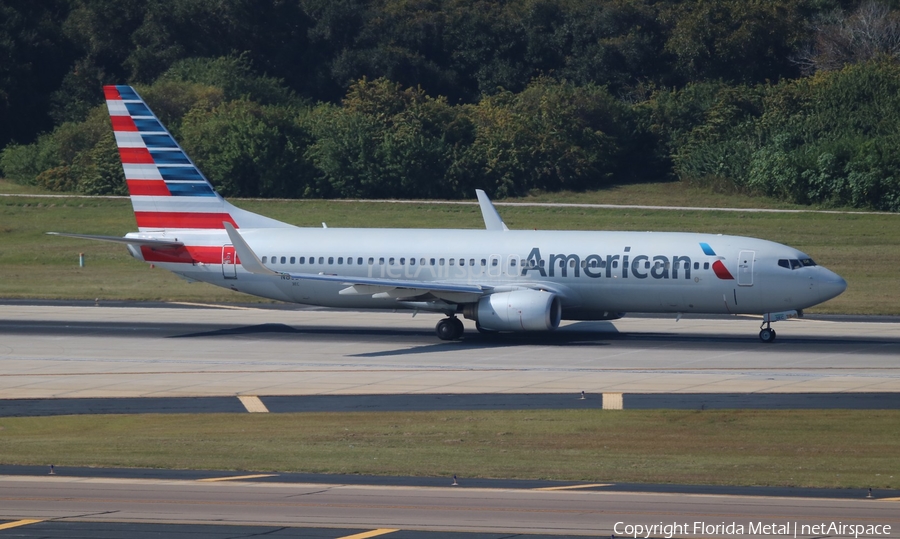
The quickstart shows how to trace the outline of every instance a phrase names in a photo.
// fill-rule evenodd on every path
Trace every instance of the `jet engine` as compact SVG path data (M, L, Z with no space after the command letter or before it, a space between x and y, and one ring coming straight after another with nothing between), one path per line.
M465 317L476 321L482 329L494 331L544 331L556 329L560 323L562 311L559 297L550 292L525 289L508 292L495 293L482 298L476 303L466 305L463 311Z

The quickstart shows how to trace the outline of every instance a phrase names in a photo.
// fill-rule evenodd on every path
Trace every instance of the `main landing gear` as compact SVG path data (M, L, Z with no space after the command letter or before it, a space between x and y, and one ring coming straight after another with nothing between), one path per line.
M464 331L464 326L461 320L452 315L450 317L440 320L437 324L435 329L438 337L442 340L456 340L460 338Z

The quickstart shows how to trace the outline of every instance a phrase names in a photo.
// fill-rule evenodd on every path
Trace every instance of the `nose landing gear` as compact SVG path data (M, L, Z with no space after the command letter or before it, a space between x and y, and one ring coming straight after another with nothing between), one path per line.
M769 343L774 342L777 335L774 329L769 328L771 327L767 327L760 330L759 336L760 340L765 343Z
M464 326L461 320L452 315L450 317L440 320L435 327L438 338L442 340L457 340L464 334Z
M792 310L790 311L786 311L774 313L767 313L763 315L763 321L760 327L759 337L762 342L767 343L775 342L776 337L776 331L770 327L772 322L787 320L793 318L798 318L803 316L802 311Z

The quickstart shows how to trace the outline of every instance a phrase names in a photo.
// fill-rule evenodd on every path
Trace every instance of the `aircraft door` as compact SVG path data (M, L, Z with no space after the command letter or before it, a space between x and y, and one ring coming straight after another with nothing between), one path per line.
M753 271L755 255L755 251L744 250L739 252L737 284L740 286L753 286Z
M488 274L493 277L500 276L501 272L501 255L491 255L488 262Z
M223 245L222 260L222 265L223 277L226 279L237 279L236 268L236 255L233 245Z
M507 275L511 277L515 277L519 276L519 267L520 259L518 255L511 255L508 257L507 270Z

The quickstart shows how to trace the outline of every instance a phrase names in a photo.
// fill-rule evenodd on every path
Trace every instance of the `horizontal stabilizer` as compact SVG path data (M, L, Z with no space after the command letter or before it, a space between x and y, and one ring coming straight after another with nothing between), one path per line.
M147 246L161 248L175 248L184 246L183 242L168 240L123 237L113 236L92 235L52 232L47 232L46 235L51 235L108 242L141 246Z

